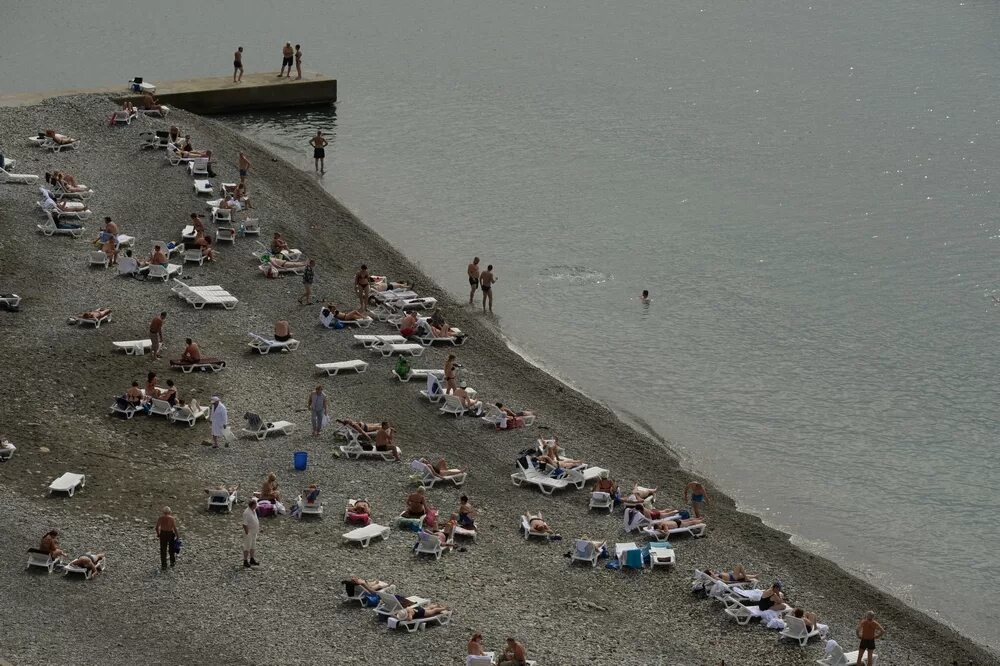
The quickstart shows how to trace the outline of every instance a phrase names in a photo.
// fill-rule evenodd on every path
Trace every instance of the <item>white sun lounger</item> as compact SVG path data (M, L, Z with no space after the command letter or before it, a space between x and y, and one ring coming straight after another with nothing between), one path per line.
M189 175L194 176L209 176L209 160L205 157L201 157L189 161L187 165Z
M299 495L296 501L300 517L311 516L315 516L322 517L323 511L323 507L319 499L311 502L309 501L301 495Z
M443 370L435 369L411 369L405 378L398 375L395 370L391 371L392 376L400 382L408 382L412 379L425 380L429 376L433 375L440 380L445 376Z
M205 257L201 249L196 247L197 248L185 249L183 253L183 263L196 263L200 266L204 265Z
M814 637L818 637L826 634L823 630L823 625L819 623L809 631L804 620L793 615L787 615L783 618L787 626L780 633L779 638L779 642L784 639L790 639L798 642L801 647L805 647L809 640Z
M137 113L145 116L152 116L164 118L169 114L170 110L168 106L160 104L158 108L149 109L139 108L135 109Z
M75 325L86 324L93 324L96 330L103 323L112 321L112 313L109 311L108 313L96 318L72 317L69 320L70 323Z
M434 336L427 324L427 333L411 336L424 346L429 347L436 343L450 343L454 346L461 346L468 339L458 328L451 328L455 332L452 336L440 337Z
M434 616L410 620L401 620L393 616L387 619L387 628L392 629L403 628L409 633L413 633L417 631L426 629L426 627L434 625L444 626L450 623L451 615L450 610Z
M218 285L192 287L179 280L175 279L171 290L197 309L202 309L208 304L216 304L221 305L228 310L234 309L239 301L227 291Z
M380 599L379 603L374 610L375 614L382 618L389 618L404 608L396 597L395 590L387 589L376 592ZM430 603L430 599L417 596L410 596L405 598L411 607L419 607L426 606Z
M591 482L599 478L605 473L610 471L597 466L589 465L566 469L567 474L565 478L579 490L583 489L587 483Z
M492 403L486 406L486 414L481 418L486 423L500 429L506 429L510 427L510 422L512 418L508 416ZM514 418L522 420L520 426L530 426L534 424L535 418L535 414L526 414Z
M367 605L365 598L369 593L365 588L359 585L354 585L354 593L351 595L347 594L346 590L337 595L338 599L345 602L357 601L363 606ZM391 595L395 593L396 589L396 585L386 584L386 586L379 589L378 592L384 592ZM387 583L384 581L376 581L379 583Z
M531 537L541 537L547 539L549 538L550 534L546 532L536 531L531 529L529 519L522 515L521 518L521 528L525 540L527 540Z
M360 543L363 548L367 548L371 540L376 537L387 538L390 528L385 526L372 523L366 526L352 530L342 535L345 540Z
M436 306L437 302L436 298L430 297L416 297L394 302L393 306L400 307L404 310L422 309L423 310L432 309Z
M619 563L620 569L630 568L637 569L641 569L645 568L643 553L643 549L633 542L621 542L615 544L615 556ZM631 552L636 551L637 555Z
M757 605L744 605L733 601L728 603L724 611L726 615L734 619L740 625L744 626L754 619L758 619L766 624L776 618L781 618L790 611L790 607L787 607L781 611L770 610L761 610Z
M827 643L825 649L825 656L816 662L821 666L856 666L858 659L858 650L846 654L841 647L836 641L831 639ZM878 655L874 654L873 664L878 662ZM862 662L867 664L867 660Z
M299 345L299 341L293 338L286 341L278 341L273 339L269 339L257 334L250 332L251 341L247 345L252 349L256 350L261 355L265 355L272 351L276 350L282 352L298 350Z
M380 353L384 357L388 357L394 354L409 355L414 357L418 357L423 355L425 347L419 344L413 343L380 343L370 348L375 352Z
M648 543L651 566L653 568L660 566L672 566L676 564L676 560L674 550L669 542L657 541Z
M145 339L141 340L121 341L113 341L112 344L115 349L124 351L128 355L143 355L147 350L151 349L152 344L150 339Z
M222 370L226 367L226 361L219 359L207 359L203 358L200 362L194 363L177 363L171 362L169 366L173 369L179 369L187 375L196 370L203 371L218 372Z
M238 485L237 488L231 491L227 489L213 489L208 493L207 502L207 510L211 511L214 509L225 509L228 513L232 511L234 505L238 503Z
M707 524L702 523L687 526L675 527L665 530L655 527L645 527L641 530L650 536L650 538L658 538L683 535L689 535L693 538L698 538L706 536Z
M139 411L141 411L141 407L129 403L123 398L116 396L110 408L110 414L121 414L127 419L132 419L135 414Z
M571 563L578 561L587 563L596 568L601 549L607 545L603 542L596 546L592 541L584 539L577 539L571 554Z
M162 252L166 255L169 260L174 254L181 254L185 252L185 247L184 243L176 243L172 244L165 241L155 240L150 243L150 248L160 247Z
M544 495L551 495L553 491L567 488L571 483L563 478L559 479L553 478L533 467L530 462L525 463L522 458L517 462L518 469L515 473L511 474L512 483L516 486L520 486L526 483L530 485L535 485Z
M166 267L158 265L148 265L147 276L150 278L160 279L165 282L169 279L173 279L183 274L183 265L168 263Z
M195 195L211 195L213 192L213 187L211 181L207 179L195 179L193 182L193 187Z
M10 167L12 166L9 160L5 163L5 168L0 168L0 184L35 184L38 180L39 176L32 174L17 174L9 172L6 167Z
M372 348L381 344L406 344L406 338L398 335L356 335L354 337L355 342L359 343L366 348Z
M261 261L266 257L272 256L271 249L259 241L255 241L256 248L251 253L253 257ZM290 249L280 252L280 257L290 261L296 261L300 259L302 255L301 249ZM217 202L216 205L210 207L217 207ZM208 203L216 203L211 201Z
M63 576L78 575L84 576L85 580L90 580L93 574L90 569L86 567L74 566L70 564L65 564L63 568ZM101 572L105 571L107 567L107 558L103 557L99 563L95 565L98 571Z
M392 461L395 457L392 451L369 450L365 450L357 440L338 447L342 454L349 459L360 460L362 457L367 458L379 458L385 461ZM401 453L398 447L395 447L397 455Z
M413 553L418 556L421 554L433 555L436 559L440 559L444 551L444 549L439 538L436 534L424 531L420 531L417 535L417 541L413 549Z
M589 509L594 509L607 510L609 514L613 511L614 505L613 499L609 493L596 491L591 493L589 504Z
M441 375L433 374L426 375L426 388L419 391L420 395L432 403L438 403L443 401L445 397L445 389L443 381L443 371Z
M150 398L150 408L147 413L150 415L159 415L169 418L171 416L175 409L169 402L155 398Z
M155 149L166 148L169 143L169 134L165 131L148 131L138 134L141 142L140 149L152 148Z
M337 422L334 426L333 434L335 438L343 439L352 444L359 443L361 434L356 430L342 423ZM371 433L366 433L370 438L374 438L376 432L369 432Z
M127 89L129 92L142 93L148 93L152 94L155 93L156 89L155 85L151 83L142 81L142 78L134 79L127 81Z
M55 219L50 211L46 211L48 216L46 221L35 226L44 235L50 237L54 235L68 235L74 238L80 237L85 230L82 226L78 228L61 228L57 226Z
M321 371L325 371L328 376L335 376L341 371L353 370L357 373L364 373L368 368L368 363L358 359L336 362L323 363L315 364L315 367Z
M67 493L69 497L72 497L77 489L85 487L86 479L84 474L66 472L50 484L49 489L49 493L58 492L62 492Z
M26 569L36 568L45 569L48 574L52 573L56 565L61 563L58 558L52 558L49 554L34 548L29 548L27 552L28 554Z
M79 148L81 144L80 139L74 139L67 143L60 143L47 137L41 145L42 148L56 152L60 152L63 150L74 150Z
M450 481L457 487L461 487L465 482L467 476L466 472L442 476L436 476L429 465L419 460L413 460L410 464L411 469L416 473L413 478L424 488L432 488L438 481Z
M457 418L464 414L469 410L464 405L460 397L454 394L443 394L443 403L439 409L439 413L444 414L452 414Z
M116 110L111 120L113 125L122 124L129 125L133 119L137 117L137 113L124 110Z
M110 260L105 252L99 250L89 251L88 260L88 265L91 266L98 265L105 269L110 265Z
M190 428L194 426L199 418L203 418L207 420L209 415L209 406L200 406L197 411L193 410L188 405L183 405L175 408L168 416L168 420L173 423L186 423Z
M275 422L261 422L260 427L255 430L247 428L242 429L240 433L255 437L259 441L266 439L268 435L280 434L287 435L291 435L295 429L295 425L291 422L282 420Z

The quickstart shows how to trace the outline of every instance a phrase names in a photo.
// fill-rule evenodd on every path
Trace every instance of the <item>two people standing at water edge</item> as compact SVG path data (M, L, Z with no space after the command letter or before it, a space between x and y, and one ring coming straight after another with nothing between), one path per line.
M315 170L321 173L325 173L325 148L328 144L327 140L323 137L322 131L318 130L315 136L309 141L309 145L313 147L313 156L315 164Z
M233 65L234 67L233 82L236 83L241 81L244 70L242 62L243 47L239 46L237 50L234 54L234 61Z

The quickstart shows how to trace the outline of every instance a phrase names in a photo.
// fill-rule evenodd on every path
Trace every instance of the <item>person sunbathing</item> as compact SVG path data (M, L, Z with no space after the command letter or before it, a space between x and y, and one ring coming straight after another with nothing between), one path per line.
M469 499L465 494L460 497L460 503L456 517L458 525L467 530L476 530L474 519L476 512Z
M77 201L55 201L49 192L45 191L44 194L45 200L40 204L44 210L54 211L58 213L80 213L88 210L85 204Z
M270 247L270 251L272 255L277 255L290 250L290 248L279 232L275 232L272 239Z
M770 587L762 592L759 601L739 600L743 605L752 606L757 606L761 611L770 610L778 611L783 610L787 607L782 592L782 583L776 580Z
M470 639L467 646L467 654L470 656L485 656L483 635L477 632Z
M524 416L534 415L534 412L530 410L524 410L516 412L504 406L502 402L498 402L494 405L509 418L523 417Z
M482 409L482 401L476 400L469 396L466 383L462 382L458 388L454 389L451 393L458 397L463 407L478 414Z
M406 509L403 515L406 517L418 518L422 517L427 513L429 509L423 487L418 488L406 498Z
M133 381L129 389L125 392L124 397L128 404L134 406L138 406L142 404L144 400L144 396L139 386L139 381Z
M228 496L237 492L240 486L239 484L232 486L227 486L224 484L218 484L217 486L206 488L205 491L209 496L221 495L224 493Z
M159 399L165 401L172 406L176 406L178 401L178 395L177 390L172 379L167 379L166 388L161 390L159 397Z
M201 255L208 261L214 261L217 256L212 246L213 240L211 236L206 235L203 237L195 240L194 245L201 249Z
M418 322L415 312L409 311L403 317L399 324L399 330L401 335L405 337L409 337L415 334L417 330Z
M191 364L200 362L201 358L200 347L189 338L185 338L185 342L186 346L184 351L181 356L180 363L186 363Z
M356 514L371 515L371 510L370 503L365 499L360 499L354 501L348 508L350 513Z
M280 501L280 494L275 473L271 472L268 476L262 486L260 493L260 498L275 502Z
M210 156L211 151L197 151L193 149L190 135L185 135L183 144L179 150L181 157L188 158L206 157Z
M449 468L446 460L441 458L434 462L424 458L419 458L419 461L425 464L430 469L433 476L440 479L450 476L461 474L464 470L456 468Z
M437 616L451 612L448 608L442 605L436 604L431 604L424 606L412 606L404 608L395 613L395 618L402 621L411 621L417 619L423 619Z
M285 342L292 339L291 331L289 322L286 320L279 320L275 323L274 330L274 340L278 342Z
M659 510L643 506L638 509L645 517L654 522L663 521L676 523L676 527L704 524L705 520L698 518L685 518L686 512L682 512L677 509L661 509ZM665 524L666 528L670 526Z
M180 143L180 129L176 126L171 126L169 130L168 137L168 142L177 145Z
M293 261L280 258L272 255L268 260L270 265L279 269L290 269L303 268L309 264L305 261Z
M640 486L636 484L629 495L624 500L626 504L639 504L644 502L655 495L657 488L648 488Z
M158 397L162 390L156 385L157 374L151 371L147 373L147 380L145 388L145 394L150 398L154 398Z
M500 657L499 664L503 665L520 666L527 664L526 651L524 645L513 638L508 638L506 642L506 646Z
M343 321L355 321L367 319L368 315L357 310L353 310L349 312L344 312L340 311L335 308L331 308L333 318Z
M349 419L336 419L337 422L357 432L359 436L359 440L369 442L378 430L380 428L380 424L357 421Z
M45 131L45 136L59 145L67 145L75 142L76 140L66 135L54 131L50 129Z
M69 566L87 569L92 577L99 575L101 572L101 568L102 563L105 558L105 553L94 554L88 553L70 561Z
M758 579L756 574L749 574L742 565L736 565L733 570L728 572L724 571L714 571L710 569L706 569L704 573L713 578L725 582L754 582Z
M367 580L352 576L347 580L341 581L345 586L346 593L350 596L354 596L354 588L359 587L369 593L376 593L389 587L390 583L379 580Z
M807 612L797 606L792 613L795 617L803 620L806 628L807 632L812 632L817 627L818 621L818 615L812 612Z
M543 518L541 512L533 515L528 513L522 514L527 521L531 531L549 534L555 534L555 532L547 523Z
M46 172L46 181L54 188L60 189L65 192L70 193L88 192L90 187L78 183L72 175L58 171L54 171L50 174Z
M393 456L396 461L400 461L400 453L394 442L395 432L389 425L388 421L382 421L375 434L375 450L380 451L387 451L392 452Z
M80 320L96 320L104 318L111 314L111 309L107 308L97 308L80 314L75 317L70 318L70 323L76 323Z
M321 491L316 484L310 484L306 490L305 495L305 504L314 504L318 499Z
M143 96L143 108L148 111L162 111L162 108L157 99L150 93L146 92ZM131 106L130 102L128 106Z
M60 547L58 536L59 534L58 530L51 530L42 537L38 550L49 555L50 559L58 559L67 555Z
M430 327L433 337L448 339L455 337L463 337L459 330L460 329L452 328L446 321L440 326L436 326L431 322Z
M140 265L157 265L165 267L168 265L168 258L167 256L159 245L155 245L148 262Z
M457 518L453 513L451 517L440 530L426 530L431 534L437 537L443 549L451 550L455 547L453 540L454 529L457 525Z
M538 461L545 463L553 467L570 468L577 467L586 463L581 460L564 457L559 457L559 447L556 437L551 440L543 440L543 451L542 455L538 457Z

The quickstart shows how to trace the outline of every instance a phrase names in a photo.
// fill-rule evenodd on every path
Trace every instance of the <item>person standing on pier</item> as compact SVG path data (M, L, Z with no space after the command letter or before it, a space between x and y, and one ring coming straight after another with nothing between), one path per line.
M295 49L295 53L294 57L295 61L295 65L297 73L296 80L300 80L302 77L302 55L301 46L298 44L296 44Z
M282 50L282 57L283 55L281 71L278 76L279 79L283 76L290 77L292 69L294 51L289 41L286 43ZM286 67L287 69L287 75L286 72Z
M237 50L234 54L234 70L233 81L234 83L241 82L244 70L242 62L243 47L239 46Z
M315 163L315 170L321 173L325 173L325 166L324 162L325 156L325 148L328 144L327 140L322 136L322 131L318 130L316 135L309 141L309 145L313 147L313 155Z
M239 152L238 157L238 164L240 180L240 184L245 187L245 179L252 165L249 160L243 152Z

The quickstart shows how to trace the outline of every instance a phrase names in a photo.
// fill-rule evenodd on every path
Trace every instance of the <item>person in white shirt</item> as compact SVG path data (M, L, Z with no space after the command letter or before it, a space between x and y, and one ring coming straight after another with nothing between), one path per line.
M256 512L257 503L257 499L251 499L248 503L248 507L243 511L242 524L244 533L243 546L243 567L249 568L260 564L254 558L255 552L256 540L260 530L259 519Z
M218 448L218 441L219 437L224 437L226 427L228 426L228 414L226 406L220 400L218 396L212 396L211 401L211 415L210 419L213 444L211 448ZM225 446L228 447L228 441L225 441Z

